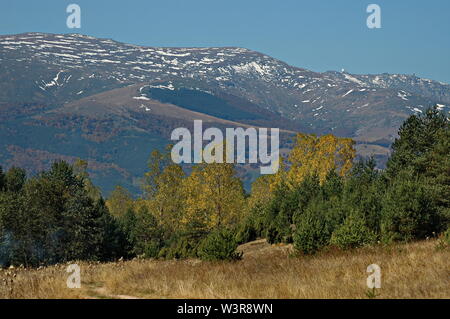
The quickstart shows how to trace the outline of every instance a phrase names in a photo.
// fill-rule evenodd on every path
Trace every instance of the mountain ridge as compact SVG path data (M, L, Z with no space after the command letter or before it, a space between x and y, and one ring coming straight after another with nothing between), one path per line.
M0 157L0 163L9 166L23 158L30 162L30 154L59 154L71 158L75 156L92 159L96 166L116 170L117 179L98 181L100 185L125 182L128 186L137 186L150 150L155 147L162 148L168 141L172 128L189 125L194 115L209 120L208 125L223 127L227 123L236 123L245 126L279 127L287 131L336 135L354 138L358 143L357 148L360 156L375 155L382 166L398 128L409 115L422 112L433 104L445 112L450 111L450 85L410 75L387 74L359 75L336 71L316 72L293 66L259 52L239 47L153 47L141 46L76 34L50 34L37 32L0 36L0 117L7 120L0 124L0 147L6 150ZM283 147L288 150L290 133L282 137ZM38 158L35 167L42 167ZM131 151L136 153L126 161ZM103 171L99 175L109 175Z

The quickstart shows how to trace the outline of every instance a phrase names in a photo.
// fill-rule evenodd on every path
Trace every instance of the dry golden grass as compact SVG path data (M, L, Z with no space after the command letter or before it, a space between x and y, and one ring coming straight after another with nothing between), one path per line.
M376 291L379 298L450 298L450 248L437 248L438 244L436 240L389 246L369 247L351 251L327 251L314 256L304 256L292 257L289 246L271 246L263 241L252 242L240 247L244 252L243 260L231 263L223 262L202 262L197 260L169 261L137 260L103 264L92 264L80 262L82 281L82 289L68 289L66 285L67 273L65 272L67 265L58 265L37 270L17 269L0 271L1 288L0 298L368 298L366 282L368 274L366 270L368 265L376 263L382 268L382 287ZM5 279L10 280L14 282L5 284Z

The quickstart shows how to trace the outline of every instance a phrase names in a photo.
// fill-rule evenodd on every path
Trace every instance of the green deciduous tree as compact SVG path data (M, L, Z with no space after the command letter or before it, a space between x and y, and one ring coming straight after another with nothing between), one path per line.
M14 192L19 192L22 188L25 183L26 179L26 174L25 170L17 167L11 167L6 173L5 177L4 178L4 187L5 187L7 191Z
M109 211L113 216L117 218L123 215L129 211L127 210L133 209L134 203L131 193L128 190L121 186L116 186L114 190L111 193L109 197L106 202L106 206L108 207Z

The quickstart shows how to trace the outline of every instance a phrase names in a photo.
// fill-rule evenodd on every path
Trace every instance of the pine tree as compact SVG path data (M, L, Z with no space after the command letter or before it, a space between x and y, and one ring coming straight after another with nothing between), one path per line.
M84 185L89 197L95 202L101 199L101 192L99 188L94 185L91 180L88 171L88 162L84 160L80 159L77 159L73 165L74 173L75 175L83 181Z
M159 252L163 245L163 237L162 228L158 224L157 219L150 213L146 207L142 207L136 214L136 219L134 228L132 231L133 243L134 241L133 253L136 255L143 255L148 258L151 257L157 257Z
M450 128L449 118L441 112L435 107L429 109L422 115L412 115L403 123L399 130L399 136L394 142L392 146L393 151L392 155L387 164L387 172L389 177L393 178L396 174L405 169L411 168L415 173L420 174L427 172L430 163L429 161L435 147L447 138L447 142L440 146L448 145L448 132ZM448 148L443 152L448 154Z
M403 171L388 188L382 200L381 221L381 230L382 238L386 241L423 239L428 236L432 236L433 232L438 232L441 227L441 223L435 203L433 199L433 185L429 185L424 179L418 178L413 174Z
M425 110L425 113L420 115L413 115L404 122L399 131L399 137L393 144L393 153L387 164L386 176L389 182L393 187L397 187L401 180L406 175L419 180L423 187L430 189L428 192L430 204L435 205L435 211L433 215L434 225L438 224L440 227L435 228L435 232L442 232L450 222L450 123L449 117L435 107Z

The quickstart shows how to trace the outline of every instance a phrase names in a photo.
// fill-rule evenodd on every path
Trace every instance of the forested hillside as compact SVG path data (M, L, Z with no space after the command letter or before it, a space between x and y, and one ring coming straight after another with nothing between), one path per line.
M259 238L265 238L271 243L292 243L300 254L312 254L328 246L347 249L380 243L402 242L441 236L448 243L450 239L450 124L448 116L434 107L419 115L412 115L401 126L398 139L392 145L393 152L384 171L377 170L373 158L355 162L354 142L350 139L326 135L321 136L297 134L292 151L277 174L260 177L253 183L251 193L245 192L232 164L199 164L188 173L170 160L169 152L153 151L142 185L144 196L135 200L125 188L117 187L108 199L104 200L89 178L86 161L78 160L73 166L61 160L54 163L50 169L30 178L22 168L13 167L4 172L0 168L0 262L2 266L14 265L39 266L74 260L105 261L138 256L148 258L182 258L197 257L207 260L238 260L242 255L235 250L238 245Z

